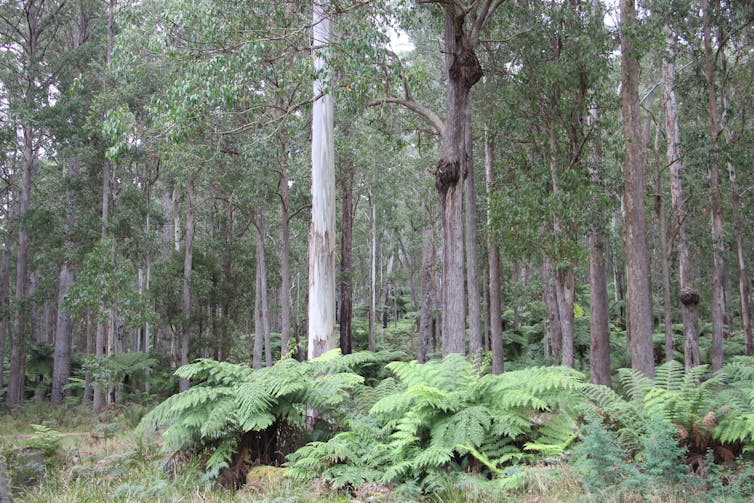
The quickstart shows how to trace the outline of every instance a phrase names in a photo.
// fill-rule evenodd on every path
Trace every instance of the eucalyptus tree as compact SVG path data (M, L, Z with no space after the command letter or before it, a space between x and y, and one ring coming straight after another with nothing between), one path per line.
M576 278L576 265L583 255L582 239L587 233L587 226L605 225L595 220L600 214L597 193L603 190L594 180L605 173L605 164L598 154L599 128L604 125L589 118L592 111L606 102L608 84L605 77L609 74L607 39L600 9L588 3L536 4L524 3L508 11L509 17L501 25L499 39L507 32L515 33L504 46L491 42L486 45L489 50L504 54L502 62L493 67L492 78L499 80L501 105L495 117L501 124L500 131L506 140L502 155L506 164L515 168L503 176L505 182L498 194L507 202L493 205L493 211L504 232L503 241L512 256L541 255L544 297L550 320L550 351L555 360L567 366L574 366L574 313ZM590 219L583 210L590 207L594 214ZM601 297L595 294L594 301L599 302Z
M639 56L636 45L637 14L635 0L620 0L621 87L621 100L623 124L623 136L625 157L623 162L624 186L623 200L624 206L624 249L626 260L625 266L627 282L627 322L630 339L631 366L651 377L654 373L654 362L652 338L654 325L650 291L649 258L647 242L647 228L644 199L645 183L641 117L639 98Z
M479 43L480 36L495 11L504 0L490 0L468 3L458 0L446 2L437 0L417 0L417 4L437 4L441 7L444 26L442 39L447 85L446 117L443 127L441 155L434 174L442 208L443 236L442 322L443 354L456 353L466 354L465 328L466 304L464 292L458 285L465 285L464 262L463 204L464 198L464 179L472 172L470 168L471 150L471 108L469 98L471 88L482 78L482 69L475 52Z
M677 230L678 266L681 312L684 329L684 345L685 365L687 370L700 363L698 344L697 311L700 296L697 289L687 229L687 213L681 174L684 169L684 157L681 150L680 120L678 114L678 104L675 86L676 72L676 35L668 25L666 29L666 46L662 64L662 77L663 105L665 117L666 157L670 172L670 187L674 224Z
M6 2L0 8L0 26L4 56L4 64L2 81L8 95L12 115L18 116L22 145L22 165L17 177L19 184L17 200L16 222L18 231L18 241L16 252L15 306L9 377L6 399L6 404L10 407L18 406L23 397L24 381L24 369L26 357L26 336L28 321L29 228L25 218L31 206L30 196L34 169L38 161L40 134L39 112L47 105L55 70L46 65L46 53L59 42L59 29L66 19L67 7L65 0L51 2L31 0L23 2Z

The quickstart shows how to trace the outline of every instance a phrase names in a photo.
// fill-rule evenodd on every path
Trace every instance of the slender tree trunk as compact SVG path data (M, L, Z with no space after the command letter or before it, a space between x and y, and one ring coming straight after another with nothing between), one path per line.
M626 265L627 289L627 321L630 337L631 366L650 377L654 377L653 330L653 319L649 273L649 256L647 244L647 227L644 200L645 187L642 133L639 96L639 63L632 36L633 28L637 25L635 0L620 0L621 48L621 92L624 148L625 156L623 163L624 189L624 246Z
M492 229L492 200L495 182L493 170L494 158L494 146L486 126L484 132L485 144L484 148L487 201L487 248L489 276L489 312L490 342L492 357L492 374L501 374L504 370L504 361L502 331L502 311L500 265L500 248L493 242Z
M598 141L589 170L591 181L595 189L590 201L592 218L588 239L589 249L589 275L591 299L590 306L590 383L611 386L610 365L610 342L607 257L608 243L604 231L605 223L605 213L598 200L596 190L602 183L598 167L604 164L602 146ZM596 106L590 109L590 125L595 126L599 123L599 111Z
M687 214L681 176L684 166L680 146L680 132L674 81L675 77L674 55L676 42L672 35L668 35L666 41L667 54L663 61L662 75L665 118L665 127L667 163L670 173L670 185L672 212L676 227L679 268L679 283L682 321L684 328L684 354L685 366L687 370L700 364L697 319L697 307L700 297L696 287L695 271L693 267L686 223Z
M472 141L472 115L471 108L469 105L465 111L464 142L464 157L466 161L466 169L464 187L465 211L465 242L466 264L466 281L468 301L469 347L469 356L481 365L483 346L483 336L481 322L482 317L480 300L479 283L478 244L476 210L476 193L474 179Z
M5 359L8 339L11 334L9 332L10 304L9 294L10 284L10 248L12 244L12 227L14 218L14 214L8 223L2 257L0 260L0 389L4 388ZM7 205L12 207L12 202ZM11 213L15 214L15 210Z
M329 2L313 0L313 48L314 68L317 75L313 87L314 99L312 113L312 218L309 239L309 281L308 358L312 359L337 346L339 340L335 334L335 255L336 251L335 232L334 97L327 89L328 82L321 72L326 70L325 54L332 35L331 20L326 10Z
M558 306L561 328L562 345L561 362L563 366L574 367L574 314L575 292L575 280L573 267L570 266L565 269L556 271L555 277Z
M194 175L190 174L187 180L186 191L187 200L186 217L184 265L183 270L182 305L182 326L180 340L180 366L189 364L191 327L191 276L193 264L193 245L195 228L194 225ZM190 385L189 380L185 378L180 378L179 383L179 390L184 391L188 390Z
M370 241L371 246L370 255L370 300L369 323L368 345L370 351L376 351L376 245L376 206L370 190L368 194L369 207Z
M750 290L748 270L744 249L741 213L740 191L738 185L736 165L728 160L727 165L731 190L731 204L733 224L733 232L736 249L740 303L742 326L745 342L745 353L748 357L753 355L752 338L752 313L749 300L750 296ZM734 135L723 115L722 128L726 143L731 147L734 143ZM722 94L724 109L727 109L727 95L724 88ZM721 55L725 59L725 51L721 51Z
M272 365L272 359L270 335L270 320L268 302L268 297L266 275L266 255L264 245L264 239L266 231L263 209L261 207L256 217L255 225L257 233L256 258L257 262L257 290L259 297L258 309L259 315L259 324L255 324L255 331L260 340L264 341L265 362L268 367Z
M352 350L352 314L353 296L352 261L353 205L353 167L352 163L346 163L341 174L341 212L342 216L341 243L340 290L340 346L342 354L350 354Z
M655 214L658 224L658 230L660 249L660 258L662 273L663 304L665 339L665 361L670 361L674 359L673 348L673 337L670 268L669 264L672 244L668 242L668 237L665 211L663 201L664 196L662 182L662 176L664 167L660 159L659 146L660 130L658 126L655 133L654 149L655 163Z
M281 285L280 295L281 311L281 357L285 357L291 349L290 344L291 320L291 289L290 266L290 237L289 224L290 216L287 157L288 153L287 148L284 148L284 165L281 171L279 186L281 201L281 217L280 228L281 250L280 263Z
M18 205L17 221L18 231L18 240L16 258L16 283L14 324L13 335L11 341L10 365L6 400L6 404L10 409L20 405L23 397L25 374L27 318L28 314L28 275L29 235L25 218L30 208L32 174L36 160L36 152L34 148L33 128L27 124L23 129L24 146L22 175Z
M421 307L419 329L419 340L417 356L418 363L425 363L429 358L429 354L433 349L433 335L432 331L433 325L433 311L435 303L435 293L433 277L435 265L434 226L432 222L432 215L430 215L430 221L424 229L422 239L422 259L420 285L422 298Z
M70 234L75 223L75 211L72 198L69 189L66 193L65 221L64 226L65 239L64 250L66 255L60 268L59 279L58 302L53 365L53 378L51 396L51 402L61 403L66 393L64 389L70 376L70 367L72 328L71 314L66 311L64 303L65 297L74 280L74 276L71 261L74 250L74 244ZM68 160L68 177L73 178L79 174L79 159L73 158Z
M716 57L713 53L711 29L711 7L708 0L702 0L703 16L704 44L706 60L705 74L707 86L710 135L710 184L711 224L713 247L713 275L711 283L712 294L711 307L712 337L712 367L713 371L719 370L723 366L724 295L723 291L724 271L724 264L723 257L724 245L718 163L719 157L717 144L719 133L715 85Z
M259 370L262 366L262 358L264 346L264 335L261 308L261 299L262 295L260 267L257 261L255 284L254 322L254 335L252 359L252 367Z
M560 311L558 307L555 272L550 258L544 258L542 269L542 280L544 284L544 291L543 298L548 314L548 324L550 335L550 349L549 354L554 362L562 362L562 328L560 317Z

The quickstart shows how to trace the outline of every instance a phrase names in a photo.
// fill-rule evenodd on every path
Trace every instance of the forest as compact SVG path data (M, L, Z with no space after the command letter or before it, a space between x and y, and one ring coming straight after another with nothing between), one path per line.
M754 500L754 361L751 282L754 257L754 4L733 0L0 0L0 502L201 501L531 501L719 502Z

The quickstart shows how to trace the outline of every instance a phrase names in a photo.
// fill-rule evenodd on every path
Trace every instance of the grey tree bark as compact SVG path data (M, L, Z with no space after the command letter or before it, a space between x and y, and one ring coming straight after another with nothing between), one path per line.
M280 260L281 285L280 290L281 316L281 358L285 356L291 349L290 337L291 327L291 288L290 265L290 232L289 228L290 218L289 184L287 159L288 154L287 141L284 141L282 150L284 159L279 180L279 188L281 203L280 230L281 247Z
M376 263L377 259L376 254L376 205L371 190L368 189L369 216L370 236L370 289L369 300L370 304L369 313L369 323L368 346L370 351L376 351Z
M676 42L674 35L668 34L666 41L666 53L662 68L663 96L665 116L665 128L667 164L669 168L672 212L677 236L676 240L678 253L678 269L682 323L684 327L684 360L687 371L700 363L697 314L697 308L700 297L696 287L696 275L693 263L686 222L687 213L682 180L682 173L684 169L683 157L680 148L681 139L675 90L675 70L674 59Z
M422 237L422 257L420 283L422 301L421 306L419 328L419 339L417 355L417 361L424 364L429 358L429 353L434 349L432 344L433 336L433 313L436 293L434 287L435 251L434 238L435 232L431 214L430 214L430 221L424 229Z
M660 159L659 145L660 135L660 130L658 126L655 131L655 138L653 151L655 160L655 215L658 227L659 251L662 273L663 306L665 339L665 361L673 361L672 314L671 286L670 275L670 259L672 243L668 241L668 236L662 179L664 167Z
M622 165L624 180L624 246L627 287L627 321L630 337L631 366L650 377L654 377L653 332L653 318L649 277L649 255L646 237L647 233L644 198L645 186L642 132L639 95L639 64L632 33L637 23L635 0L620 0L621 88L621 101L623 120L624 160Z
M610 365L610 343L607 256L608 244L604 229L606 224L605 211L600 206L595 192L590 202L592 217L591 228L588 236L589 250L589 277L591 298L590 307L590 383L611 386ZM598 142L596 146L593 161L589 166L591 182L595 187L599 187L602 182L598 167L604 163L602 151L602 145ZM599 122L599 110L594 106L590 111L589 121L594 125Z
M723 363L724 297L723 287L724 279L724 243L722 219L722 208L720 192L719 171L718 164L720 160L717 143L719 134L715 76L716 70L716 56L713 52L712 42L710 5L708 0L702 1L705 58L706 66L705 71L708 99L709 127L710 131L709 144L711 161L709 169L710 179L711 226L713 248L713 267L711 285L712 294L711 305L712 339L712 370L716 371L722 368Z
M421 4L436 3L442 7L444 23L443 36L443 50L448 80L446 103L447 116L444 126L441 154L435 173L435 182L441 201L443 232L442 326L443 354L457 353L466 354L465 334L464 256L463 209L464 181L469 172L469 153L472 147L466 143L470 137L468 118L470 89L481 79L482 71L475 53L481 31L502 0L488 0L467 5L464 1L416 0Z
M58 301L56 327L54 347L51 401L57 403L61 403L65 395L65 387L70 376L72 325L71 316L65 307L64 300L74 280L74 276L71 261L74 250L74 244L70 234L75 221L75 209L69 189L66 193L66 198L64 225L64 232L66 236L64 246L65 258L60 267L59 278ZM79 160L71 157L68 161L68 177L72 178L79 174Z
M478 239L477 227L476 198L473 163L472 138L472 116L470 105L466 111L464 119L466 123L464 129L464 156L466 160L466 177L464 185L464 197L466 273L466 281L468 304L469 345L469 355L476 364L481 365L481 361L483 349L482 317L479 286Z
M189 364L191 328L191 278L193 263L193 250L195 227L194 216L194 174L190 173L186 182L186 214L184 250L183 278L182 293L182 324L180 338L180 366ZM185 378L180 378L179 383L179 391L185 391L189 389L190 385L189 380Z
M266 366L271 366L272 362L270 338L270 326L266 272L266 256L264 247L265 225L263 212L261 208L255 217L256 241L256 278L255 301L255 333L253 359L253 368L261 368L263 349Z
M491 234L492 224L492 211L491 207L494 184L493 166L494 162L494 146L487 127L485 126L484 134L485 142L484 149L487 201L487 247L489 280L488 284L489 294L489 310L490 344L492 359L492 374L501 374L504 370L504 360L502 330L502 309L500 267L500 249L494 242Z
M543 260L542 271L542 280L544 284L543 294L543 298L548 314L548 326L550 338L549 343L549 350L547 353L554 362L562 362L562 341L563 341L560 317L560 311L558 307L555 272L550 258L545 257Z

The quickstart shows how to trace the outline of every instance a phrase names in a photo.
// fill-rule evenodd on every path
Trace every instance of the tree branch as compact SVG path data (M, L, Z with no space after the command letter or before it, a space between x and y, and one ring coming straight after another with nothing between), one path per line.
M423 105L411 99L404 99L392 97L386 97L382 98L369 100L368 106L376 106L389 103L402 105L404 107L416 113L427 121L441 137L444 135L445 125L443 120L434 111Z

